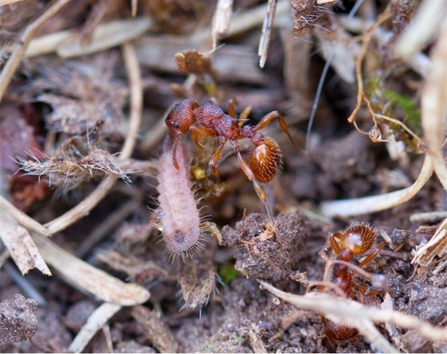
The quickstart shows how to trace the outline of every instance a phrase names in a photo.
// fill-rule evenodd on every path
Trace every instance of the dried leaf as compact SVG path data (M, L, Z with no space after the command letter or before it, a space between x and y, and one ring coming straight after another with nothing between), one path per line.
M209 265L203 265L196 264L190 261L186 266L179 281L180 287L181 285L182 296L185 302L182 308L194 309L198 307L200 308L208 303L210 295L216 291L216 274L212 268L211 270Z

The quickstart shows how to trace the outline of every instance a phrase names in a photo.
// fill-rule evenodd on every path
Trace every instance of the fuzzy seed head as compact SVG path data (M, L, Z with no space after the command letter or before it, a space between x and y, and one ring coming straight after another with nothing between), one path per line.
M249 163L252 170L257 180L262 183L266 183L272 180L275 176L279 170L282 164L282 153L277 143L271 138L265 137L262 144L258 145L251 151Z

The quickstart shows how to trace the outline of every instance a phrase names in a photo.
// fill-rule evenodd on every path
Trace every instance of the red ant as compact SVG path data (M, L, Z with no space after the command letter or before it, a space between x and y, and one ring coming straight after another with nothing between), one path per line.
M355 300L360 300L361 303L370 304L374 302L374 296L378 294L373 291L368 291L362 286L357 285L352 278L352 274L349 268L353 268L364 275L375 280L383 281L383 277L378 275L371 276L369 273L364 272L360 269L375 259L381 250L380 248L367 256L357 267L349 263L354 257L364 255L371 249L375 242L376 238L376 232L371 226L363 224L349 226L343 233L335 233L331 235L330 240L331 247L337 255L336 260L332 261L333 267L331 283L336 286L335 294L342 294L346 297ZM335 323L325 318L324 315L320 315L322 319L326 335L332 343L353 338L359 333L356 328L345 325ZM322 285L317 288L317 291L327 291L327 286ZM325 272L325 282L329 281L327 272Z
M220 145L209 161L208 167L219 182L219 174L216 166L221 158L224 147L228 140L236 152L240 166L247 177L254 185L257 194L265 206L272 222L273 216L267 201L266 196L259 183L267 183L273 179L282 165L282 153L276 141L269 137L265 137L260 131L268 125L273 119L278 119L282 130L287 134L293 146L297 149L291 137L285 120L277 111L273 111L264 116L254 128L247 125L241 126L243 120L236 118L233 99L228 102L228 115L218 106L214 100L201 106L193 100L186 99L174 105L169 112L165 120L169 130L169 136L174 139L178 138L184 133L189 131L192 139L199 147L203 148L198 136L219 137ZM238 140L248 138L255 147L251 152L248 165L241 155ZM173 160L174 166L178 166L176 155L176 142L173 149Z

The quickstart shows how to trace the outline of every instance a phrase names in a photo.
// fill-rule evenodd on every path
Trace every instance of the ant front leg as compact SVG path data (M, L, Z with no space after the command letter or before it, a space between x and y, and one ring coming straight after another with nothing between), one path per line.
M172 147L172 154L173 164L176 170L180 170L177 158L177 145L178 147L180 137L179 137L175 139L173 144ZM165 147L166 149L166 146Z
M359 265L361 267L363 267L368 264L376 258L379 254L381 250L382 249L378 249L366 257Z
M336 252L337 255L339 255L341 251L340 248L339 243L338 245L337 239L340 239L341 235L340 233L335 233L331 235L330 238L329 238L332 249Z
M208 167L216 178L216 182L217 186L219 185L220 181L219 174L218 170L216 166L222 156L223 149L228 139L220 138L220 144L217 150L213 155L210 160L208 164ZM217 188L217 192L219 196L219 188Z
M217 134L213 131L208 130L200 125L194 124L189 129L191 137L195 144L201 148L205 148L204 147L199 141L199 136L214 136Z
M263 117L259 122L254 128L253 130L255 131L259 131L266 127L272 120L277 119L279 120L280 126L282 130L288 137L292 145L295 149L299 151L299 149L295 144L290 134L287 123L286 122L282 116L280 115L278 111L272 111Z

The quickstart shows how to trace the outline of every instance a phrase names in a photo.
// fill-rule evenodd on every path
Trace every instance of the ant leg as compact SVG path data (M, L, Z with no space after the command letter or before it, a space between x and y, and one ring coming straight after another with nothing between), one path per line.
M365 266L366 265L372 261L378 256L381 251L385 246L385 242L381 241L378 246L380 248L378 249L366 257L359 265L361 267Z
M180 139L178 137L174 142L172 148L172 152L173 164L176 170L180 170L177 158L177 150L178 144Z
M194 125L193 125L189 128L191 137L194 143L201 148L204 148L203 144L200 143L198 139L199 139L199 136L214 136L216 135L215 132L208 130L200 126Z
M361 267L363 267L375 259L379 254L381 250L382 249L379 249L377 250L366 257L359 265Z
M335 233L331 235L330 238L329 238L332 249L336 252L337 256L341 252L340 247L336 239L340 239L340 233Z
M237 104L237 100L234 98L233 98L228 101L228 115L233 118L236 118L235 105Z
M291 136L286 122L282 116L280 115L278 111L272 111L263 117L259 123L255 126L253 130L256 131L262 130L264 128L274 119L278 119L282 130L288 136L290 141L292 145L296 150L300 151L300 150L295 144Z
M217 150L213 155L210 160L208 164L208 167L216 178L216 183L219 184L220 180L218 170L216 167L217 163L218 163L222 156L223 149L226 143L227 139L221 138L220 140L220 144Z
M253 172L245 161L242 157L237 142L232 142L232 146L235 148L239 162L241 168L246 175L249 180L252 181L256 192L258 196L264 205L272 225L276 225L275 224L272 211L269 204L266 196L259 182L257 181Z

